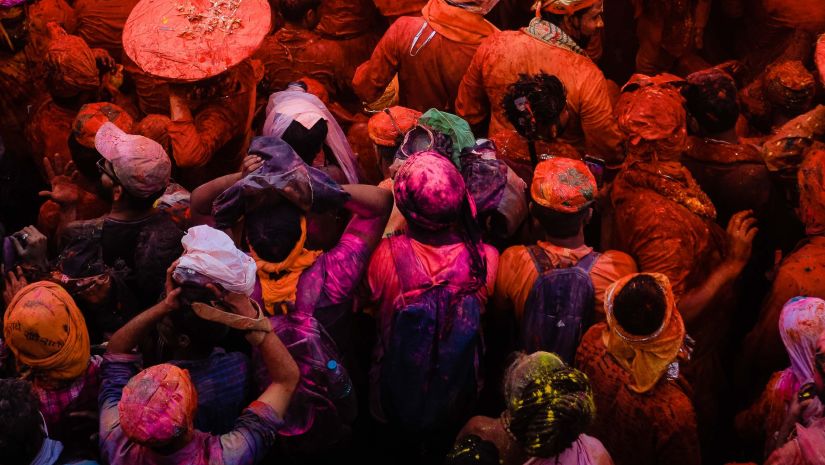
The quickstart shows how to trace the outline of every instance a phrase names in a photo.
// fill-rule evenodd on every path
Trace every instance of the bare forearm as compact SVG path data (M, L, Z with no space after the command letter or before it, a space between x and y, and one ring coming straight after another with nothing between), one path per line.
M392 210L393 202L393 197L391 193L383 189L373 186L357 184L342 185L342 188L351 196L344 206L347 210L363 218L369 218L388 217Z
M138 315L123 326L113 335L107 347L107 352L112 353L129 353L147 335L153 326L169 313L170 309L166 303L162 301L156 305Z
M283 418L300 377L298 366L283 344L274 332L269 332L259 347L263 360L271 379L271 384L260 396L258 400L269 405Z
M191 192L190 201L192 211L202 215L211 215L213 201L223 192L233 185L236 182L241 179L241 172L230 174L220 177L201 185Z
M170 93L170 115L172 121L185 121L193 119L192 114L185 99L179 95L175 90Z
M702 285L686 293L678 302L678 307L685 322L689 327L695 324L701 317L708 306L719 297L721 293L731 285L735 280L739 273L736 268L725 264L722 264L706 279Z

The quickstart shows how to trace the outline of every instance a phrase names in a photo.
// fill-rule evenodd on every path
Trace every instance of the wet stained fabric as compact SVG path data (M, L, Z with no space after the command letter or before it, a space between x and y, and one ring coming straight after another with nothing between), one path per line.
M112 57L118 59L123 51L122 37L123 29L127 18L138 1L134 0L77 0L74 4L75 14L77 22L75 33L86 41L92 48L102 48L109 52Z
M382 15L386 17L409 16L419 16L421 10L427 2L427 0L375 0L374 3Z
M42 158L48 158L53 164L58 157L65 163L71 159L68 143L69 137L72 133L72 126L78 111L57 105L49 96L44 96L37 105L33 107L31 118L26 127L26 137L29 142L33 160L40 170L41 176L45 177L45 171Z
M517 320L521 320L527 299L539 274L526 246L513 246L504 251L500 258L498 275L496 281L494 302L506 302L513 307ZM610 285L621 277L637 272L636 264L628 254L613 250L608 250L601 254L592 267L590 275L594 288L594 314L597 320L604 319L604 293ZM539 241L537 245L544 251L554 266L563 267L574 266L583 258L592 252L592 248L585 245L572 249L556 246L548 242Z
M365 33L373 28L378 17L378 11L371 0L323 0L318 10L320 21L314 30L324 36L343 39L351 38Z
M608 328L604 322L592 327L584 336L577 352L576 365L587 374L591 381L598 414L590 431L592 435L603 443L616 465L653 465L658 464L697 465L701 462L695 413L689 397L678 381L662 380L644 395L631 390L632 376L608 353L603 337Z
M37 101L45 92L45 86L42 80L29 78L35 73L36 65L35 59L36 55L34 47L30 45L18 52L0 57L0 88L7 89L16 89L16 92L0 92L0 133L7 151L18 151L25 154L28 150L27 145L20 136L25 129L28 113L20 109L27 109Z
M533 167L530 158L528 141L512 128L489 135L489 139L493 141L498 149L497 158L502 160L521 178L529 185L532 183ZM539 140L535 142L537 155L545 154L556 157L562 157L580 160L582 157L578 150L570 144L557 140L551 142Z
M472 125L479 124L490 114L489 134L513 129L512 125L508 122L501 103L509 85L517 81L520 73L536 74L543 72L557 76L565 86L567 93L567 110L570 114L570 119L564 134L559 139L581 149L587 147L593 154L609 160L616 157L621 138L612 115L613 109L603 74L589 58L566 49L547 44L521 31L503 31L493 35L480 45L462 81L456 101L456 113L464 118Z
M399 85L399 105L423 112L431 108L438 108L452 113L460 82L478 45L452 40L438 33L420 17L401 17L393 23L381 39L368 61L359 66L353 79L353 87L356 93L362 100L371 102L379 98L397 73Z

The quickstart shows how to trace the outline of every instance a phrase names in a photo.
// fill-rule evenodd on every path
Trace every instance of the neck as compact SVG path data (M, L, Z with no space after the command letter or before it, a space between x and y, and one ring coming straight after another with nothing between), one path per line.
M438 231L431 231L417 227L411 223L408 222L408 236L417 241L432 246L438 246L454 244L462 241L457 232L451 227L447 229Z
M145 218L154 213L155 209L151 208L146 210L141 211L131 210L115 200L112 205L112 208L108 216L111 219L123 221L133 221Z
M713 139L736 144L740 141L736 133L735 128L731 128L727 130L719 133L711 134L709 137Z
M545 240L556 246L563 247L569 249L575 249L586 245L584 236L583 229L580 229L578 233L574 236L566 237L564 238L554 237L550 235L545 235Z

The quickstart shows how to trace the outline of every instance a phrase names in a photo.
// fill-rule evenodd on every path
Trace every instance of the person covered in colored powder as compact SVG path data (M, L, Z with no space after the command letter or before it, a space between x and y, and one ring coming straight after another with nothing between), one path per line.
M619 161L621 136L612 117L612 105L605 76L585 53L587 42L603 28L603 2L599 0L547 0L536 4L536 16L527 27L517 31L504 31L494 34L480 45L461 83L455 105L456 113L474 126L482 126L487 117L490 121L486 132L491 135L513 128L501 103L510 85L518 81L520 74L536 75L544 73L556 76L563 84L566 92L569 123L561 139L580 149L587 149L594 155L609 161Z
M483 18L499 0L430 0L421 11L422 16L403 16L392 24L376 47L368 61L359 66L353 79L353 87L360 98L367 102L373 102L381 96L396 74L398 75L398 104L422 112L434 107L452 113L462 77L479 45L485 38L499 30Z
M589 380L584 373L566 365L554 354L540 351L529 354L519 353L504 374L504 392L506 407L500 418L476 416L469 421L458 435L458 441L465 437L475 435L496 445L504 465L528 464L533 465L613 465L612 459L600 441L583 433L595 418L596 408Z
M632 464L642 465L673 464L697 465L702 464L695 412L684 381L679 374L680 352L685 342L685 328L667 276L655 273L640 273L626 276L613 284L605 294L606 323L597 323L585 334L576 356L576 364L590 379L598 415L590 431L602 442L617 465Z

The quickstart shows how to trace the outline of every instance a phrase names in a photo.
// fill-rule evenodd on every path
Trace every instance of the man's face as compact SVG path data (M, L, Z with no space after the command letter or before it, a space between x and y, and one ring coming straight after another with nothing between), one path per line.
M603 1L598 1L588 10L581 16L573 19L574 25L578 30L581 39L587 38L588 39L596 35L604 27L603 14Z

